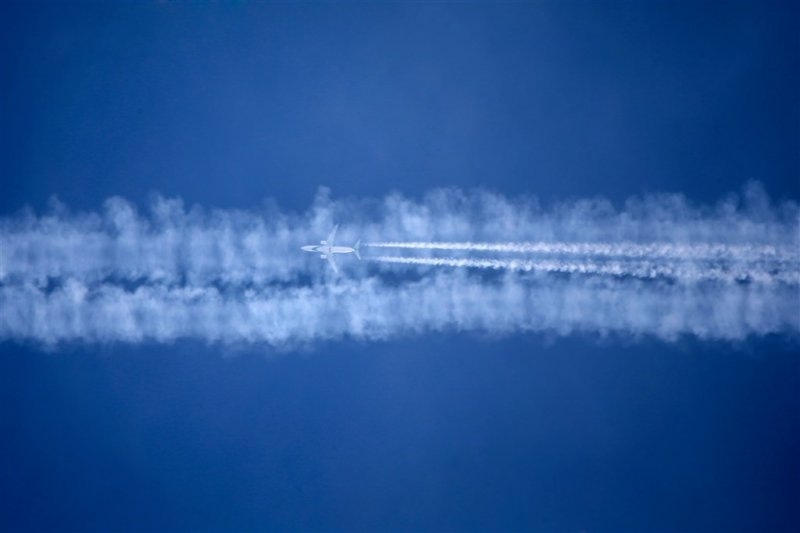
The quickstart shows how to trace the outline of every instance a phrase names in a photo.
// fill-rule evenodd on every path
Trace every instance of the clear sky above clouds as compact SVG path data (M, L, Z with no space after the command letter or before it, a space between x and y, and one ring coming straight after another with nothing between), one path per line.
M3 3L0 15L0 216L10 217L27 205L44 212L52 195L71 210L97 210L115 194L145 208L153 192L208 207L255 209L268 197L285 210L305 212L322 185L335 198L381 197L395 191L416 199L434 187L483 188L511 197L535 195L544 203L601 195L620 207L628 197L655 192L679 192L694 204L710 204L757 179L774 200L800 200L800 4L796 2L670 2L402 3L43 4ZM773 334L734 343L701 340L517 334L497 338L474 334L438 333L378 342L328 341L288 353L263 346L231 348L186 341L162 345L70 344L53 351L5 340L0 346L0 528L18 530L342 529L471 530L791 530L800 527L795 507L800 493L800 363L797 339Z

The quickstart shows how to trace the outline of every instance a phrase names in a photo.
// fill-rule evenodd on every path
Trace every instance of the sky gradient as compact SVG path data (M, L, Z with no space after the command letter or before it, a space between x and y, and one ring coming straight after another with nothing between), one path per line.
M297 237L324 238L330 219L310 216L321 195L363 221L383 220L370 207L395 194L419 204L436 188L502 196L512 204L535 203L547 214L590 197L619 213L630 212L629 198L674 193L705 215L746 192L749 182L761 183L775 213L800 200L800 4L796 2L610 2L318 4L255 3L3 4L0 8L0 64L6 80L0 87L0 220L103 212L112 196L145 214L159 198L180 199L186 212L283 213L288 221L303 221ZM0 341L0 528L7 530L308 530L787 531L800 529L800 361L796 328L720 340L684 330L669 339L649 331L460 331L445 329L370 340L345 335L292 346L175 340L168 342L69 341L49 346L31 339ZM284 280L313 286L329 278L320 261L297 250ZM393 284L448 274L386 266L379 271ZM387 231L380 235L364 226L369 239L449 238L438 223L439 236ZM361 236L343 220L343 245ZM54 266L46 262L20 266L21 273Z

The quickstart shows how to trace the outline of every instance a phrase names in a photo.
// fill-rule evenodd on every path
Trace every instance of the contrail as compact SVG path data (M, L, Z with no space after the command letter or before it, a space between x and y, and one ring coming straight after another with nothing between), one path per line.
M390 256L373 256L367 258L374 262L427 266L437 266L550 273L622 276L630 276L644 279L667 278L695 282L709 280L732 282L778 283L793 284L800 284L800 271L770 271L765 269L749 268L743 269L732 266L726 267L687 265L638 261L610 261L606 262L537 260L504 259L441 258Z
M631 279L597 278L527 280L512 274L492 282L457 273L431 275L419 281L390 285L376 278L354 279L310 287L233 291L212 287L201 288L148 285L129 290L113 284L88 286L73 280L49 291L30 285L0 286L0 305L4 314L0 326L0 338L37 342L53 346L64 342L170 342L182 339L197 339L213 343L263 343L287 347L323 340L348 338L378 340L428 332L471 331L501 334L520 332L547 332L562 335L589 333L603 335L650 336L670 341L689 335L702 339L741 340L751 335L782 333L795 337L800 330L797 293L775 284L711 284L699 291L697 286Z
M533 198L508 198L481 191L437 190L415 200L393 194L381 199L332 200L324 188L306 211L287 211L268 201L254 211L206 209L156 197L144 210L121 198L108 199L98 211L72 212L58 201L38 215L29 209L0 217L0 340L57 344L63 342L167 342L186 338L225 343L258 342L281 346L344 338L383 339L434 331L532 332L646 335L670 341L688 335L704 339L743 339L751 335L782 333L796 339L800 329L800 211L796 202L773 203L757 185L748 185L740 199L731 195L714 206L694 206L676 194L630 199L620 209L603 199L581 200L544 208ZM335 277L320 258L300 251L300 246L319 242L337 222L341 223L338 240L372 242L374 250L393 247L421 255L366 257L370 261L339 261L343 276ZM496 275L483 276L470 269L493 269ZM450 252L447 257L428 257L435 251Z
M320 272L317 259L296 253L299 246L320 241L336 222L343 222L338 238L343 242L401 243L456 246L468 252L465 246L493 247L486 250L501 253L513 251L583 257L744 261L773 261L786 263L782 268L796 270L800 259L800 211L793 201L774 206L758 186L746 187L742 202L730 196L716 206L691 206L685 199L672 195L630 199L620 211L604 200L582 200L544 210L534 199L510 199L488 193L451 190L433 191L417 202L393 194L378 201L332 201L324 189L310 208L300 213L283 210L268 202L259 210L211 210L185 205L180 200L155 198L145 211L120 198L109 199L98 212L72 212L56 202L48 212L38 215L28 210L0 219L0 283L32 282L43 286L55 279L74 278L85 282L132 281L137 283L255 285L293 282L311 272ZM541 241L528 242L533 234Z
M689 244L654 243L575 243L553 242L488 243L458 242L376 242L362 244L363 247L430 250L497 252L580 256L648 258L697 259L722 259L746 261L765 260L798 261L797 250L789 246L774 246L734 245L707 243Z

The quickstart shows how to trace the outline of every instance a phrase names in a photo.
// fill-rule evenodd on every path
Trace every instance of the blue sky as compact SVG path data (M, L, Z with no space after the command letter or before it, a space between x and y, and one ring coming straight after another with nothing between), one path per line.
M145 207L154 193L211 208L256 210L268 198L286 212L306 212L322 185L337 199L381 198L394 191L416 200L435 187L484 188L509 198L536 195L544 205L600 195L619 208L632 195L679 192L695 204L711 204L756 179L775 202L800 199L799 3L539 3L526 4L101 4L0 6L0 61L7 80L0 88L0 217L11 217L26 205L42 213L54 195L71 210L97 211L111 195ZM1 528L16 530L380 529L445 530L789 530L799 528L800 367L796 335L750 336L745 342L592 335L443 333L371 341L328 340L288 352L261 345L229 347L189 340L164 344L68 343L55 349L6 340L0 345Z

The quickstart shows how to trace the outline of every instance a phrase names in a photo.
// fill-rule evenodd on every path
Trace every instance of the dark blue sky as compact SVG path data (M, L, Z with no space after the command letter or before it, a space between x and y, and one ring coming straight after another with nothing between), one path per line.
M143 204L153 191L209 206L251 208L269 196L286 209L305 210L320 185L330 186L335 196L381 196L395 189L414 197L435 186L483 187L509 195L538 195L546 201L601 195L617 203L634 194L679 191L697 203L709 203L756 178L775 199L800 199L800 2L719 3L295 4L3 4L0 8L0 216L29 205L41 210L53 194L73 209L95 209L112 194ZM765 337L742 344L573 337L556 340L528 334L495 339L453 333L375 343L329 342L302 353L275 354L267 346L229 350L203 344L70 346L51 352L7 342L0 344L0 528L17 530L345 529L470 530L790 530L800 528L800 365L796 339Z

